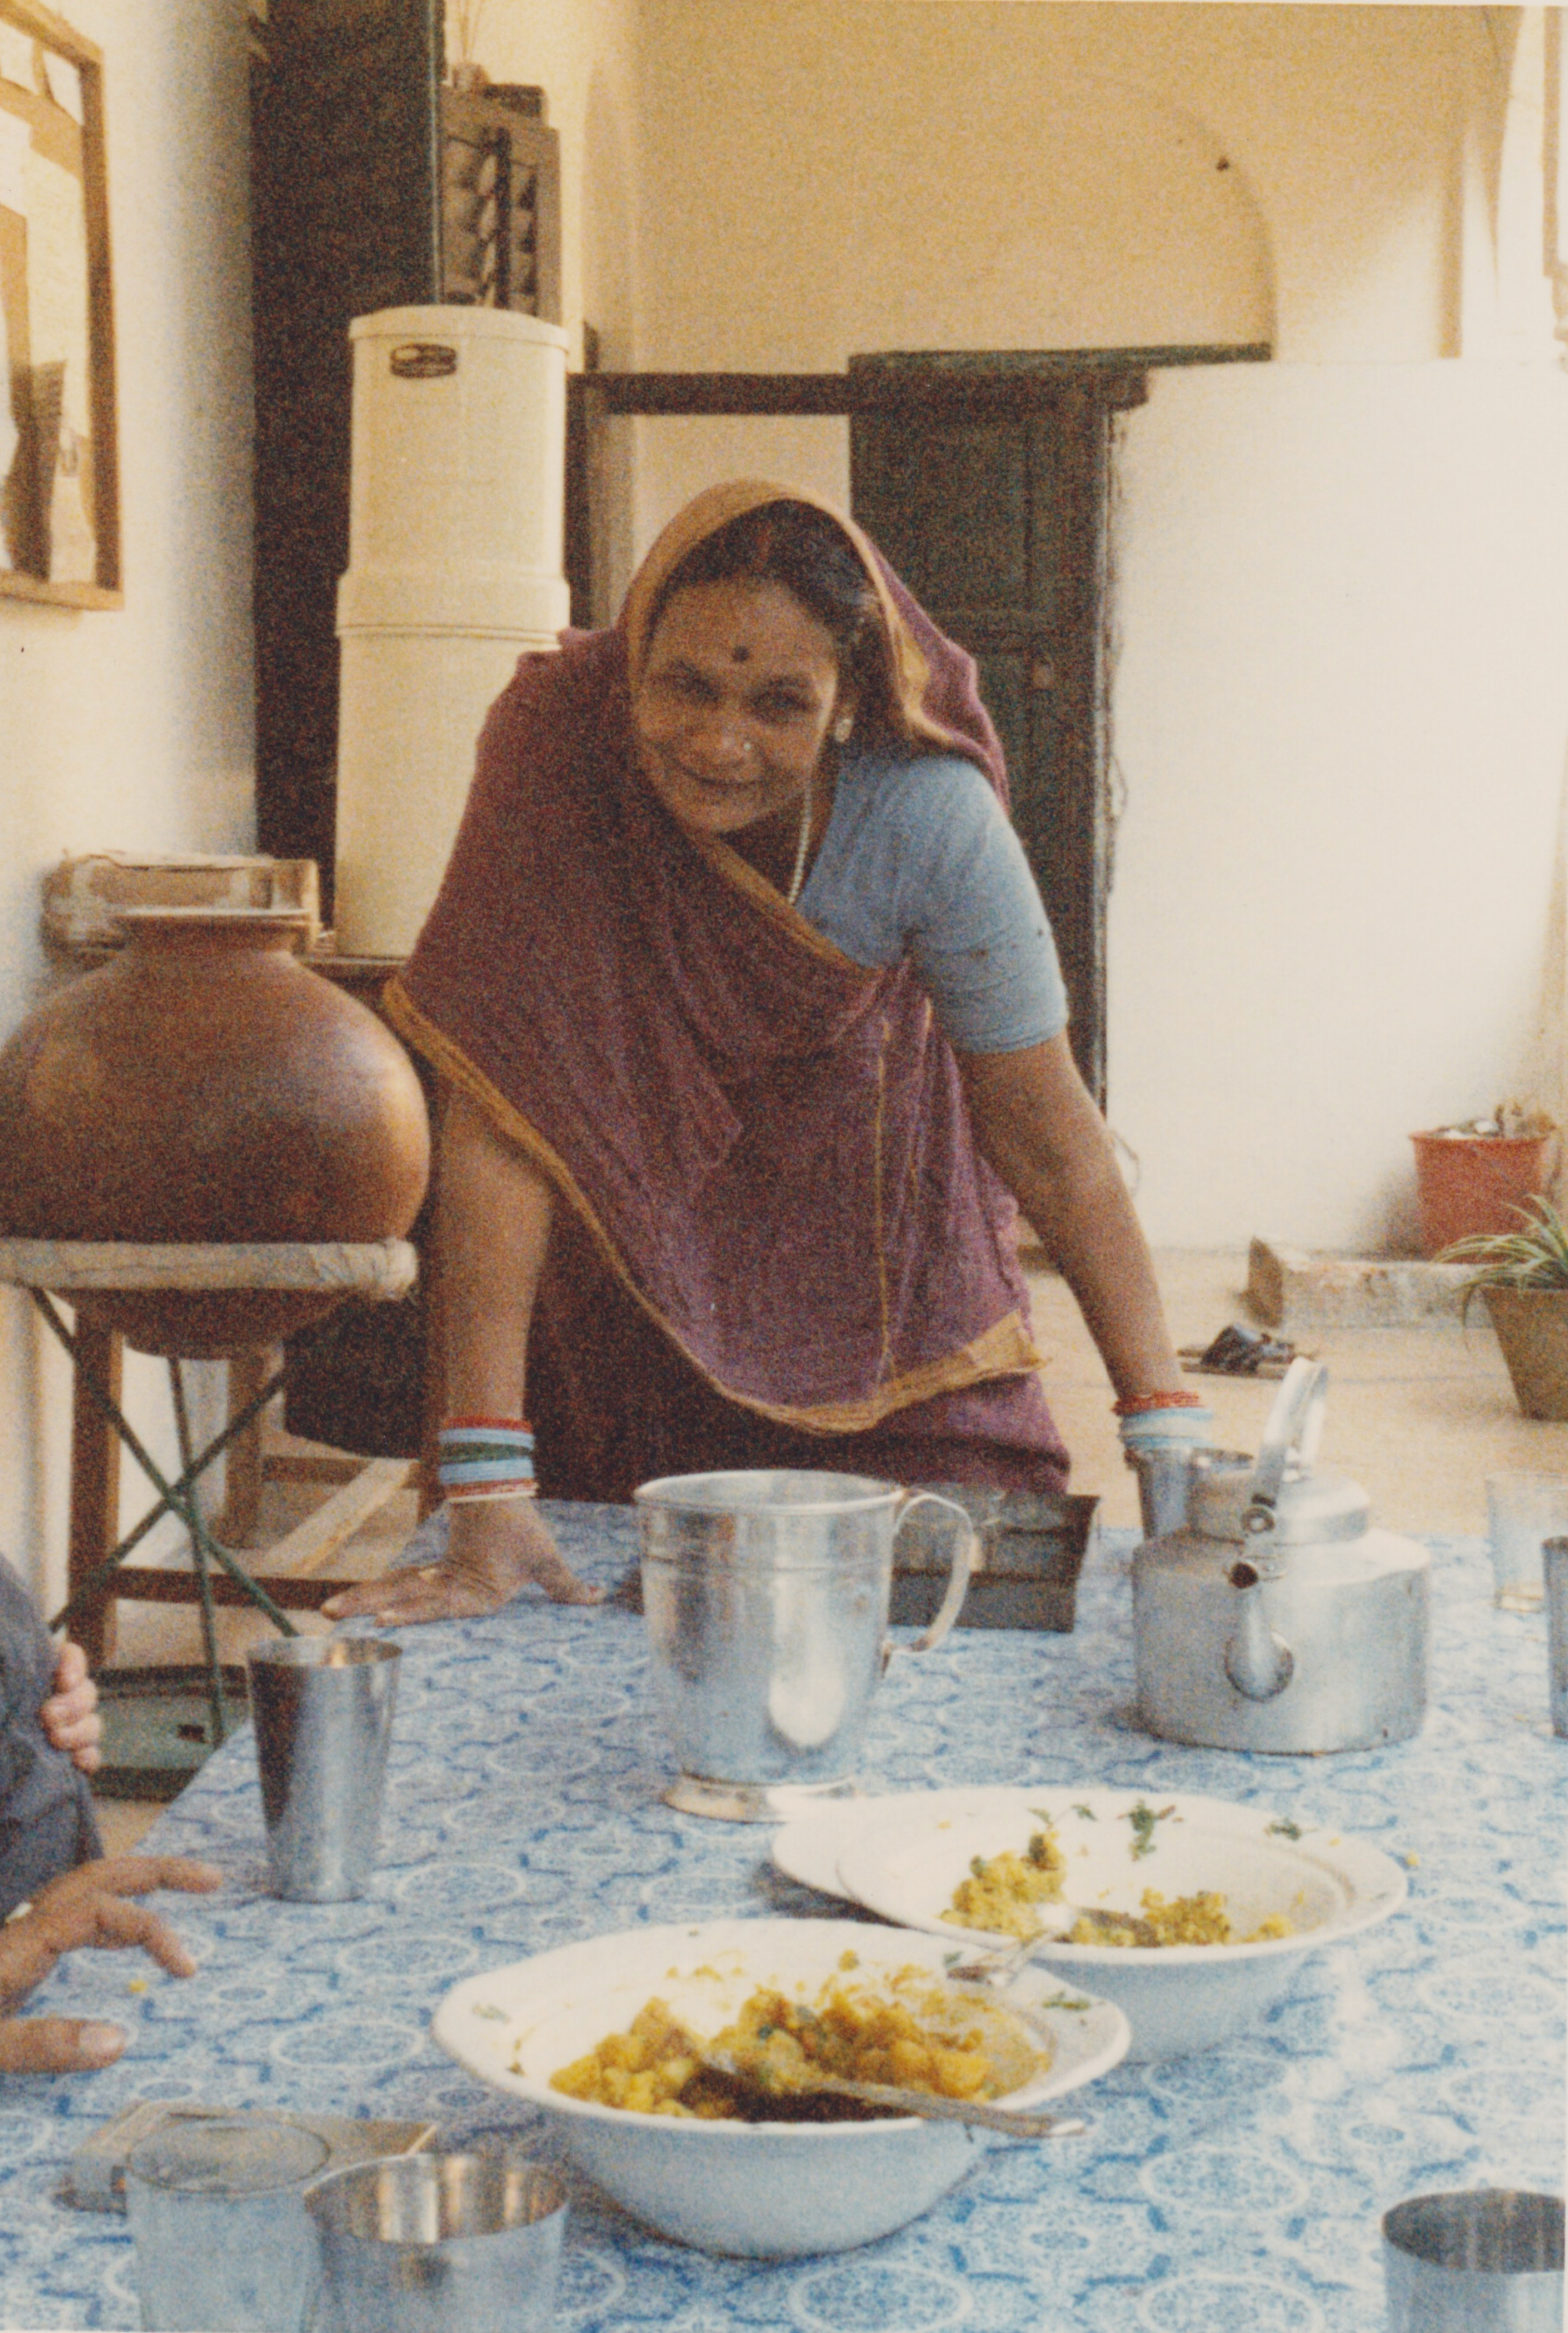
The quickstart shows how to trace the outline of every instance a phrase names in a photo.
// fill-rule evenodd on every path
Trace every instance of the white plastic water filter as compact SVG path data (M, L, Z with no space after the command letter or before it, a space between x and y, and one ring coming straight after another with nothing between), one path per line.
M335 913L338 947L346 954L403 957L409 952L439 887L472 777L475 741L487 711L525 650L554 648L570 609L563 573L566 333L557 327L502 309L423 306L382 311L352 322L353 391L349 566L339 585L340 694Z

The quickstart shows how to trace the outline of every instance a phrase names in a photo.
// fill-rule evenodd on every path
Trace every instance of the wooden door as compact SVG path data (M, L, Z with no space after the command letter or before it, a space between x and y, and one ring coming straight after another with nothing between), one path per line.
M977 658L981 690L1007 754L1014 819L1042 891L1060 952L1072 1010L1072 1042L1080 1070L1097 1098L1104 1101L1106 818L1102 700L1104 591L1109 415L1105 394L1092 379L1066 379L1016 412L954 409L955 368L1015 372L1020 358L851 358L851 377L895 380L901 393L886 410L856 411L851 420L852 510L939 626ZM926 409L908 393L924 368L947 393Z
M337 584L347 564L351 390L350 319L377 309L435 302L440 296L438 89L443 69L441 0L273 0L256 35L251 77L253 310L255 353L255 584L258 845L282 857L314 857L329 902L333 861L338 703Z

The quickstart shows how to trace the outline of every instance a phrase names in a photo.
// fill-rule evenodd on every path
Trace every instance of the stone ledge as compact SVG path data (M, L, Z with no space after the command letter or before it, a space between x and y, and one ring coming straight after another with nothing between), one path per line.
M1250 1247L1246 1301L1261 1323L1292 1336L1301 1331L1451 1325L1459 1321L1467 1267L1412 1258L1366 1258L1310 1251L1254 1237Z

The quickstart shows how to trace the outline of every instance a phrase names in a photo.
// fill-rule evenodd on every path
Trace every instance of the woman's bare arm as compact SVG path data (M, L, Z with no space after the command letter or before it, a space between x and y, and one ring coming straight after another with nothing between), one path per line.
M501 1137L472 1103L453 1092L444 1114L440 1149L438 1211L446 1349L446 1407L452 1415L515 1417L522 1415L529 1326L546 1253L553 1203L550 1185L521 1151ZM531 1581L556 1602L589 1603L599 1599L564 1563L532 1501L511 1499L451 1507L447 1555L439 1565L390 1573L347 1590L322 1607L332 1619L367 1612L390 1626L494 1611Z
M1169 1335L1149 1250L1116 1160L1108 1128L1078 1073L1064 1034L1046 1043L1014 1052L959 1056L972 1121L983 1153L1013 1194L1071 1288L1120 1399L1132 1400L1181 1389L1180 1366Z

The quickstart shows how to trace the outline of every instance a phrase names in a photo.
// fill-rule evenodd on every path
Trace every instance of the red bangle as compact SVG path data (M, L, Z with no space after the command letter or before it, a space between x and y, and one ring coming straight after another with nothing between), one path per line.
M1191 1391L1173 1390L1140 1397L1128 1397L1117 1400L1113 1406L1113 1414L1120 1418L1149 1414L1168 1409L1203 1407L1203 1397Z

